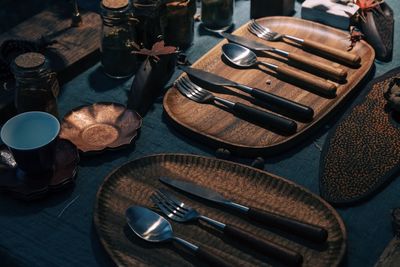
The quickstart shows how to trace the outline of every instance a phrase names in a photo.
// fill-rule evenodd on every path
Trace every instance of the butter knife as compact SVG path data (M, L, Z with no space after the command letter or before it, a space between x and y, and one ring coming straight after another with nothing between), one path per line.
M268 92L255 88L234 82L223 77L203 70L198 69L185 66L178 67L189 75L211 85L226 86L230 86L241 90L251 95L255 98L263 101L267 104L274 107L279 109L278 113L284 113L282 114L296 119L300 119L308 121L312 120L314 115L314 111L312 108Z
M331 66L321 62L315 60L311 60L308 57L293 53L283 50L272 47L259 42L242 37L237 35L233 35L222 31L221 35L230 41L239 44L248 48L252 50L259 51L265 51L274 53L285 57L292 61L295 61L304 65L312 68L336 80L341 81L345 80L347 76L347 71L341 68Z
M327 230L319 226L311 224L281 215L257 209L253 207L250 207L239 204L225 198L220 194L212 190L191 182L173 179L168 177L160 177L159 180L164 183L174 188L225 207L228 207L247 215L248 219L254 220L269 226L285 231L313 242L322 243L326 241L328 236Z

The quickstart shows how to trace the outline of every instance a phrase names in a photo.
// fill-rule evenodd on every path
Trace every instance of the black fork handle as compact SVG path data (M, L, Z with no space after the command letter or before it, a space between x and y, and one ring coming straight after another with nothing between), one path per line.
M291 134L295 133L297 129L297 125L294 121L274 114L237 102L236 102L232 108L231 108L236 115L246 120L254 122L262 126L267 126L286 133Z

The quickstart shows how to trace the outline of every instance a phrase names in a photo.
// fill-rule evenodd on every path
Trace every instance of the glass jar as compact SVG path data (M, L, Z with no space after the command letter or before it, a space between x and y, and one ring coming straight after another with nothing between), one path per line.
M165 3L162 13L160 21L163 34L166 44L182 48L186 48L192 44L194 36L194 15L196 12L196 4L195 0L170 0Z
M57 102L57 98L59 91L59 85L56 76L56 74L49 69L49 65L44 55L37 53L30 52L18 56L14 61L11 68L16 80L15 99L15 105L18 113L30 111L42 111L47 112L57 117L58 117Z
M159 0L132 0L133 4L133 12L134 18L138 20L138 22L135 26L137 37L138 43L142 46L148 49L152 48L153 44L157 42L162 34L160 23L160 14L163 1Z
M129 0L102 0L101 5L101 15L103 19L101 41L101 62L105 73L112 78L125 78L133 75L136 69L136 56L133 52L137 47L135 40L134 26L134 22L132 18L131 6Z
M234 0L202 0L201 11L201 19L204 26L208 29L214 31L223 31L228 29L232 25L233 19L234 4Z

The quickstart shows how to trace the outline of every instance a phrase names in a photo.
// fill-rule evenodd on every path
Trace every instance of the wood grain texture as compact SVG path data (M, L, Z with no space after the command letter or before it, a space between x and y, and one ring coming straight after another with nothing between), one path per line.
M247 31L247 23L233 33L260 42L264 42L268 45L307 57L310 61L315 60L328 64L334 67L340 67L347 71L348 75L346 82L341 84L337 84L337 92L335 98L327 98L317 94L310 89L302 87L283 81L284 77L275 74L269 70L262 71L256 68L252 69L237 69L224 63L221 58L221 47L228 41L224 40L196 62L193 67L203 69L225 77L237 82L256 87L314 108L315 113L313 121L306 123L298 121L298 129L295 134L288 136L281 135L264 128L242 120L223 110L213 105L198 104L184 97L175 88L169 89L164 98L164 108L166 116L172 124L185 133L204 142L208 145L215 147L224 147L241 156L251 156L268 155L279 152L290 147L303 138L313 129L322 124L324 118L329 114L354 90L356 86L370 70L374 60L374 50L364 41L358 42L352 52L358 54L362 59L360 68L352 68L309 53L296 46L283 42L268 42L260 39ZM339 30L313 22L291 17L270 17L257 21L274 30L297 36L333 46L346 51L349 45L348 34ZM230 87L226 94L216 93L216 95L232 100L252 105L250 96ZM284 65L285 59L265 53L260 53L258 58L279 65ZM267 79L271 81L270 85L266 84Z
M81 11L83 23L80 27L70 27L71 23L71 7L66 0L65 3L56 6L45 10L29 19L24 21L8 31L0 35L0 44L7 39L13 39L36 40L42 37L48 37L57 41L47 49L45 56L49 59L52 70L58 73L58 77L61 83L63 83L71 79L86 68L98 61L100 41L101 23L101 19L99 15L93 12Z
M140 239L130 229L125 220L125 210L133 204L152 208L153 205L149 198L156 189L168 187L157 180L163 176L190 181L214 190L238 203L281 214L323 227L328 231L328 240L324 245L307 244L278 232L246 220L243 215L230 212L223 208L217 208L175 192L173 194L203 214L225 223L230 223L254 234L299 252L304 258L303 266L337 266L344 256L346 244L346 232L343 222L335 210L319 197L294 183L277 176L247 166L226 161L192 155L170 154L160 154L137 159L118 168L107 177L98 192L94 215L94 222L101 241L107 251L118 266L203 266L200 261L180 247L165 243L161 244L149 243ZM176 235L210 250L235 266L282 266L238 242L224 238L212 228L199 223L191 223L183 224L170 221Z

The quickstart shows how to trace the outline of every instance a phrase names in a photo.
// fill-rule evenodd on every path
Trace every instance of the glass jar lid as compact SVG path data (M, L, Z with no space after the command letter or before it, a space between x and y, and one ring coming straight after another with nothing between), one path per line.
M115 10L124 8L128 6L129 2L129 0L102 0L102 4L104 8Z
M19 55L14 61L16 66L22 69L32 69L40 67L44 65L45 61L45 56L39 53L33 52L30 52Z

